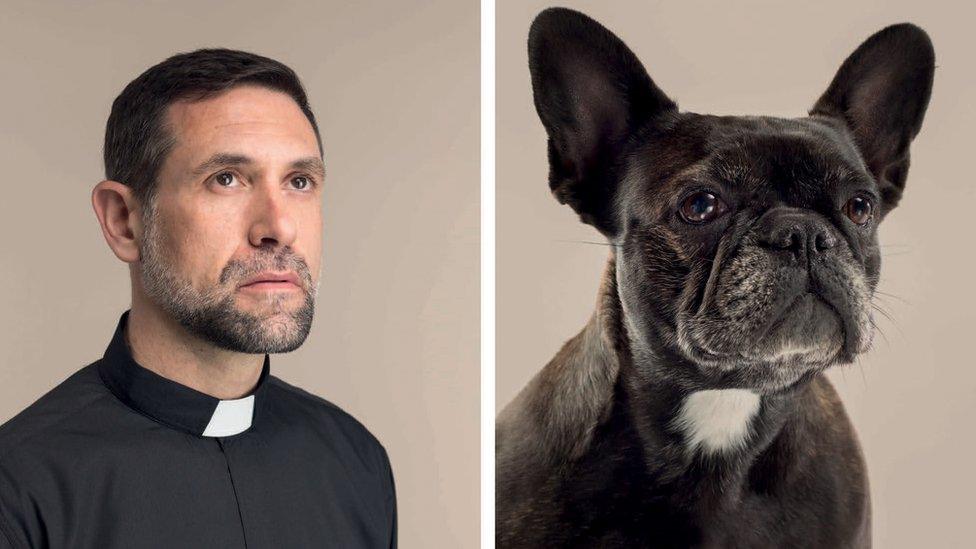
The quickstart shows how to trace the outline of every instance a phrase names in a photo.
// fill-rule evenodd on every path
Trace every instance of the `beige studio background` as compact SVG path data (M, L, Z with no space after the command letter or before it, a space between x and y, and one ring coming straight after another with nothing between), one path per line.
M6 0L0 9L0 163L4 176L0 193L0 229L4 241L0 274L0 424L7 420L76 370L100 357L129 298L128 269L109 252L91 210L89 194L102 175L102 134L112 101L130 79L171 54L209 46L232 47L271 56L291 66L303 79L322 132L329 175L325 182L323 276L313 331L301 350L272 359L272 373L338 404L363 422L388 449L397 483L401 547L477 547L479 518L479 221L479 17L477 1L353 2L91 2Z
M976 294L973 289L974 184L970 166L976 122L976 75L971 54L976 47L972 26L974 10L958 2L868 1L781 2L777 1L563 1L558 4L579 9L617 33L636 52L657 84L686 110L706 113L802 116L822 92L846 56L869 35L891 23L911 21L926 29L934 42L937 64L933 94L922 130L912 146L912 161L905 198L879 229L884 252L880 290L899 297L878 299L894 319L876 318L885 334L859 363L830 373L856 426L868 463L873 501L875 546L885 548L972 547L972 502L976 484L976 364L971 351L976 321ZM570 207L559 205L548 191L545 134L533 107L525 46L530 21L550 2L499 0L497 14L497 397L498 410L585 324L593 308L608 248L580 241L602 242L598 232L578 222Z

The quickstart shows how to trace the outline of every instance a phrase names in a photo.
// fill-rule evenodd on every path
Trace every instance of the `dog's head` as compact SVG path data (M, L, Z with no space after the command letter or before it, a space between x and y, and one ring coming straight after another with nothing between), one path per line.
M683 112L654 83L634 54L616 36L584 14L556 7L539 14L529 35L529 60L536 108L549 136L550 187L560 202L566 203L614 244L617 282L630 342L635 353L669 357L689 367L671 373L699 386L738 386L770 391L781 389L833 364L847 362L868 348L873 333L872 298L880 266L877 226L902 196L909 163L909 144L919 130L931 91L934 67L933 46L924 31L908 23L887 27L869 38L846 61L805 118L714 116Z

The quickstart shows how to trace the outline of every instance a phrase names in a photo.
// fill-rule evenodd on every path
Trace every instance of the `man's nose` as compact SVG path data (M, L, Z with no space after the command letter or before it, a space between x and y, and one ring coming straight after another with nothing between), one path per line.
M249 240L252 246L258 247L271 246L290 246L295 240L297 233L297 228L295 219L291 213L284 193L274 185L266 185L255 193L251 206L251 223L249 231Z
M759 244L772 251L783 254L794 261L804 263L818 256L826 254L838 244L838 236L827 220L819 213L797 208L776 208L767 212L761 219L757 228Z

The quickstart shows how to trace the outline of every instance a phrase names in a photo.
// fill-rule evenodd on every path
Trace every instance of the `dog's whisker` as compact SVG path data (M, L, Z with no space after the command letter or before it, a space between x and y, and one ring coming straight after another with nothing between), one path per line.
M894 316L890 314L887 310L872 301L871 304L872 309L876 311L886 318L891 325L891 326L895 328L900 335L905 335L905 334L901 326ZM883 332L880 333L884 336Z
M877 295L895 299L905 304L910 305L913 303L897 295L879 290L874 290L873 293Z
M895 324L895 321L892 315L886 310L884 308L873 302L872 301L871 305L873 309L883 315L887 320L893 324Z
M862 387L867 388L867 379L865 374L864 369L863 363L860 356L856 357L856 362L859 371L861 375L862 383Z
M620 248L620 245L606 242L575 240L555 239L554 242L567 243L572 243L585 244L605 246L609 247Z
M881 335L887 347L890 347L890 342L887 337L884 331L877 323L874 319L871 319L871 324L873 328Z

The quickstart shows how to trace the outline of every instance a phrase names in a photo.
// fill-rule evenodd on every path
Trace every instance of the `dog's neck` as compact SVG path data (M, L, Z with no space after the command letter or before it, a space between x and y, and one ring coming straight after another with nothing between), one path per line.
M764 451L779 437L807 388L807 382L775 395L762 395L747 389L701 390L673 375L664 375L666 368L690 367L663 353L633 352L634 344L629 336L616 281L614 261L612 255L606 268L596 311L581 335L579 355L615 374L608 404L613 409L601 411L601 418L621 413L639 437L649 473L663 483L700 483L687 488L701 495L703 487L714 494L728 494L730 487L743 482Z

